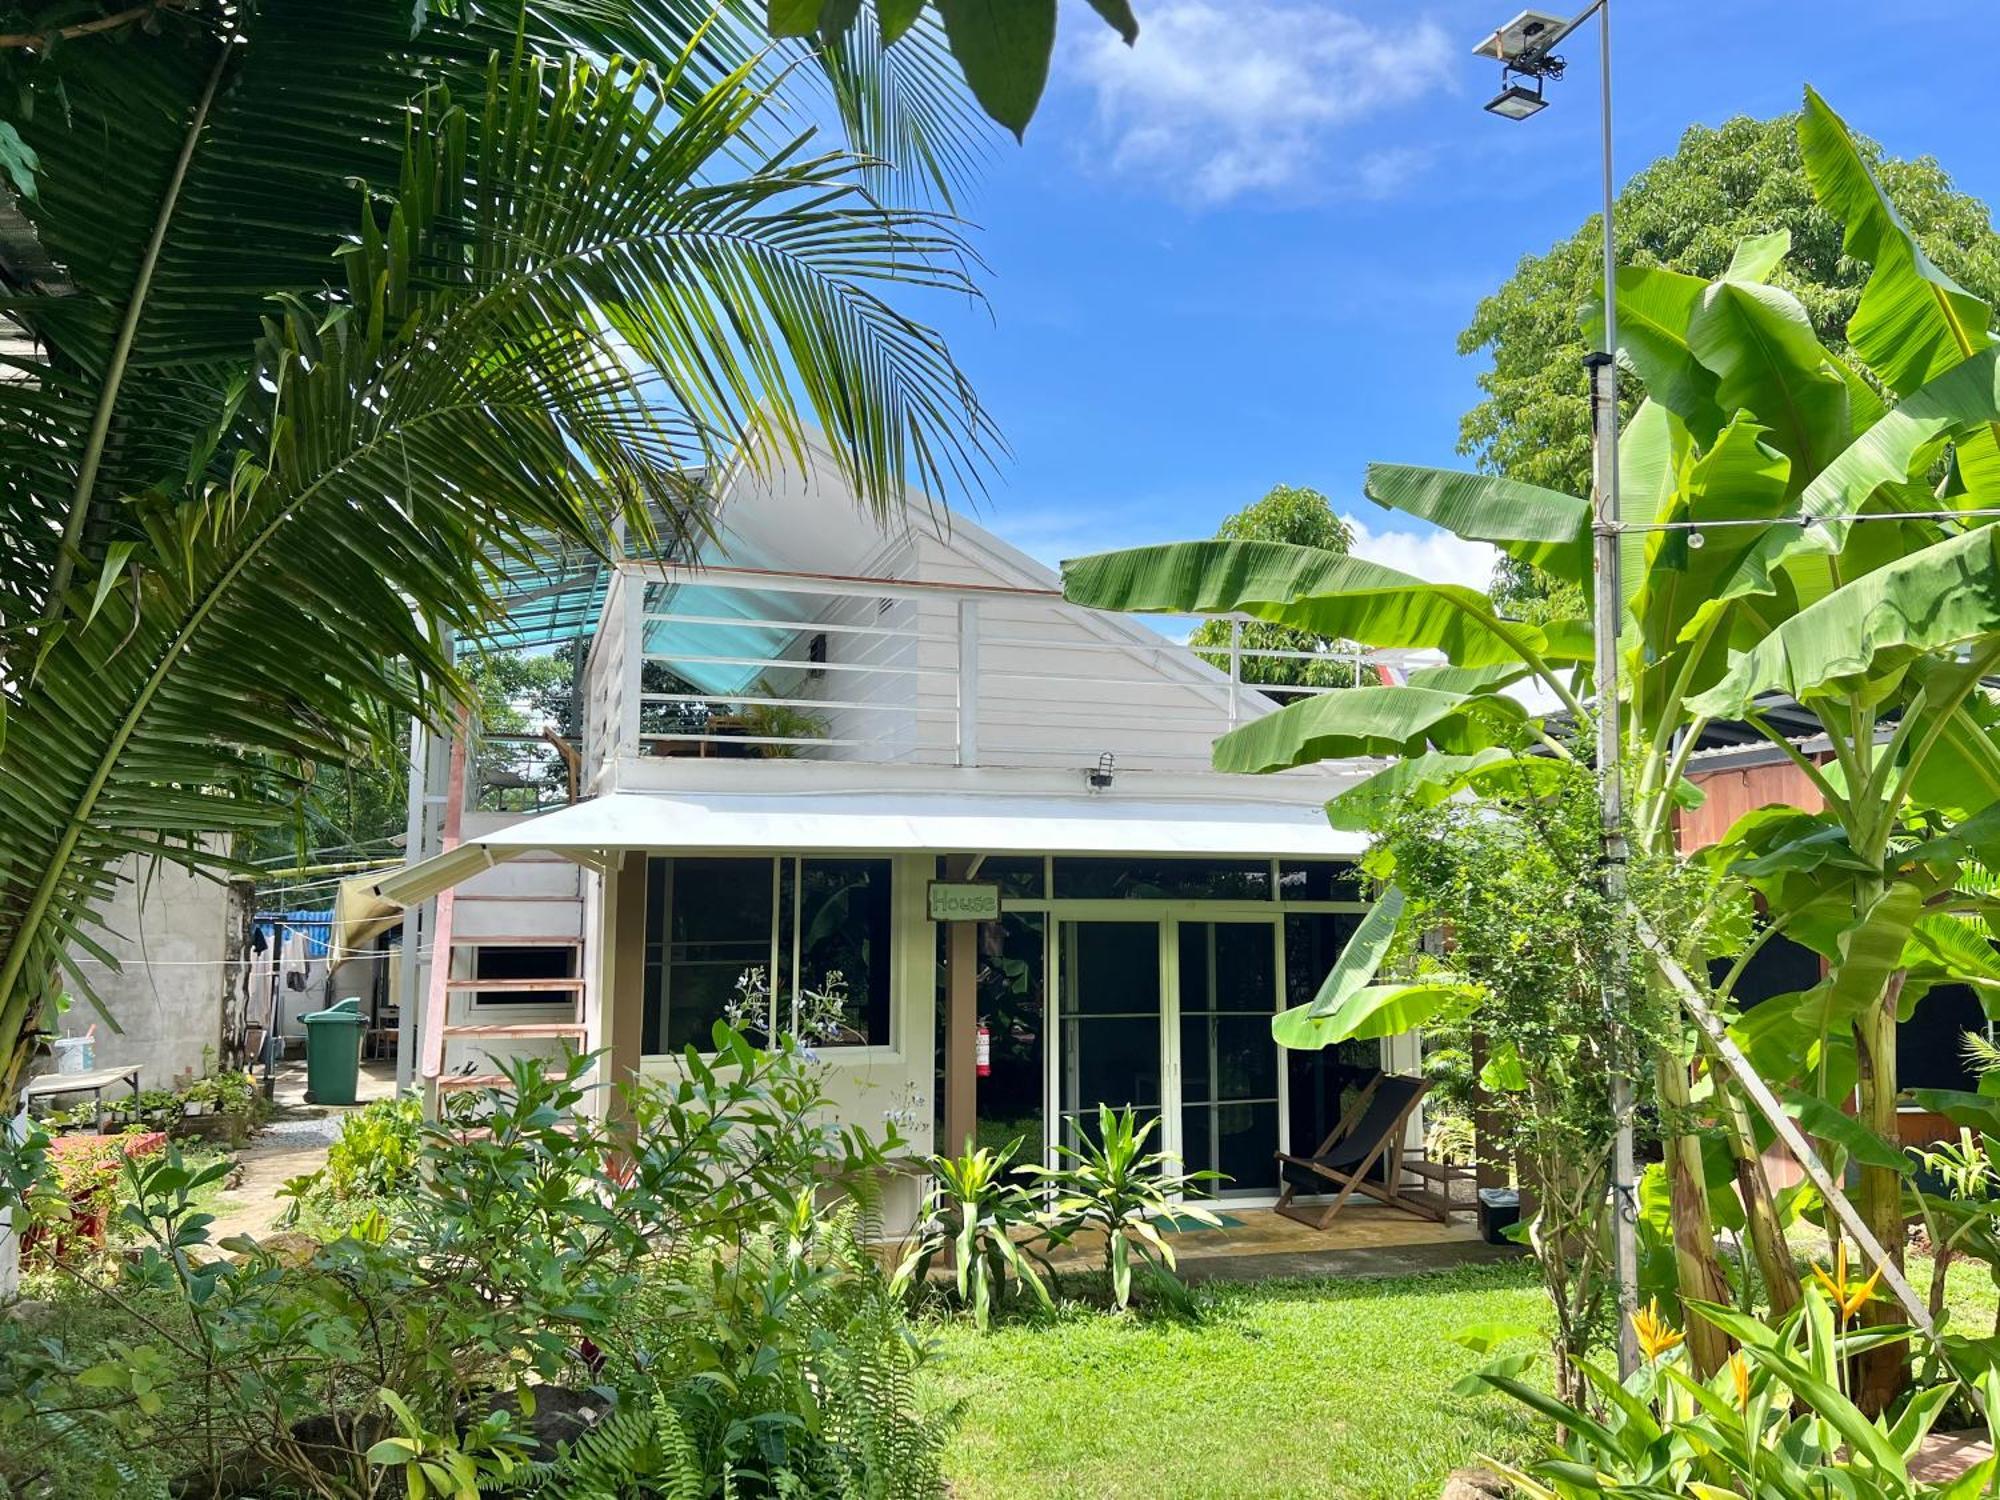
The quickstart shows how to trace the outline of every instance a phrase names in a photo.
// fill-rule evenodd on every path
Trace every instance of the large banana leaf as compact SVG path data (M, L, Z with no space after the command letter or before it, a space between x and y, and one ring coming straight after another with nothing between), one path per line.
M1688 324L1688 344L1697 359L1717 377L1716 397L1724 411L1751 411L1770 433L1769 441L1790 458L1799 487L1843 448L1850 438L1847 386L1827 358L1798 299L1775 287L1725 280L1707 286Z
M1092 607L1126 611L1211 614L1241 613L1329 637L1382 647L1433 647L1455 665L1478 667L1527 661L1552 651L1550 639L1537 627L1499 618L1487 596L1465 586L1434 584L1366 560L1284 543L1218 540L1175 543L1094 555L1062 563L1065 598Z
M1886 386L1904 397L1993 345L1992 310L1930 261L1884 192L1840 117L1808 86L1799 125L1802 156L1816 197L1845 226L1844 249L1874 267L1846 331L1850 344ZM1959 435L1956 467L1967 491L1985 505L2000 501L2000 417Z
M2000 528L1989 526L1953 537L1859 577L1787 620L1750 651L1737 658L1720 684L1691 699L1692 709L1713 718L1745 713L1760 695L1775 690L1803 700L1874 673L1906 664L1922 653L1943 650L2000 633Z
M1429 806L1463 784L1466 775L1482 766L1507 762L1514 759L1506 749L1487 749L1466 755L1432 751L1399 757L1335 796L1325 806L1330 824L1337 829L1359 832L1371 831L1383 817L1408 798Z
M1962 437L2000 419L2000 348L1988 348L1958 363L1891 408L1813 479L1800 497L1800 514L1820 520L1815 545L1835 549L1844 541L1851 526L1845 517L1862 511L1882 486L1899 483L1921 472L1939 439Z
M1672 413L1705 447L1726 420L1718 400L1716 374L1699 360L1689 345L1688 329L1708 284L1699 278L1657 267L1620 267L1617 273L1619 357L1638 377L1649 399ZM1601 304L1585 321L1602 329Z
M1909 881L1896 881L1880 892L1863 910L1861 916L1840 937L1838 955L1824 980L1811 992L1809 1005L1822 1036L1849 1023L1881 998L1892 974L1901 966L1912 928L1922 910L1922 891Z
M1418 755L1428 748L1464 755L1518 738L1526 713L1514 700L1494 695L1475 696L1407 686L1373 686L1328 692L1311 696L1252 720L1222 737L1213 748L1213 764L1220 771L1258 773L1275 771L1322 760L1381 755Z
M1378 985L1372 983L1391 945L1405 906L1404 893L1391 886L1363 919L1309 1003L1283 1011L1272 1020L1273 1037L1280 1045L1293 1050L1315 1050L1344 1040L1381 1038L1409 1031L1443 1013L1462 1013L1478 1002L1478 989L1450 980Z
M1645 648L1656 657L1665 657L1698 629L1702 605L1727 596L1723 585L1762 533L1761 527L1744 523L1776 519L1786 513L1791 461L1767 442L1769 431L1751 415L1739 410L1706 451L1688 466L1670 519L1691 525L1716 523L1698 532L1683 528L1655 533L1648 549L1645 583L1635 607Z
M1845 253L1874 268L1847 329L1848 342L1889 388L1904 396L1990 344L1991 309L1963 289L1928 259L1883 191L1843 121L1810 86L1799 121L1800 150L1812 189L1823 207L1843 224Z
M1591 571L1589 505L1576 497L1504 477L1373 462L1367 470L1364 492L1380 505L1422 518L1464 539L1491 543L1509 556L1563 580L1583 584Z

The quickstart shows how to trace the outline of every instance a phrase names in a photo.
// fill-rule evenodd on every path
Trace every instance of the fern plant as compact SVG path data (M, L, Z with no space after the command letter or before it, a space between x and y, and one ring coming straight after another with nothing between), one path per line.
M629 1363L604 1372L607 1380L628 1394L621 1409L533 1474L528 1493L593 1500L697 1497L736 1500L934 1500L945 1493L941 1454L961 1408L925 1411L915 1381L926 1351L907 1326L899 1296L858 1236L852 1207L817 1216L807 1206L787 1224L748 1236L736 1247L670 1253L652 1268L627 1312L635 1334Z

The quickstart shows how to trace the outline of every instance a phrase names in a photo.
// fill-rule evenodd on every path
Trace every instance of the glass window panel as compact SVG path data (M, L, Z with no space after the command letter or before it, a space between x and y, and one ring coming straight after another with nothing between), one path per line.
M1212 923L1215 962L1215 1010L1256 1013L1268 1017L1276 1008L1274 935L1271 926L1261 922Z
M1284 917L1286 956L1286 1008L1311 1002L1359 922L1359 914L1335 913L1294 914Z
M1270 1193L1279 1187L1275 1154L1277 1134L1278 1108L1275 1101L1216 1105L1213 1111L1217 1146L1215 1166L1230 1178L1219 1186L1219 1196Z
M1024 899L1039 899L1045 896L1045 860L1039 856L1010 857L990 857L983 861L974 879L978 882L998 884L1003 896Z
M1183 1013L1205 1012L1214 1009L1214 997L1211 985L1212 927L1204 923L1182 922L1178 927L1178 956L1180 1007Z
M1277 1097L1278 1046L1273 1039L1268 1017L1225 1014L1208 1018L1209 1035L1213 1049L1217 1098L1225 1100ZM1275 1134L1270 1145L1276 1149Z
M679 965L673 966L671 1000L667 1014L667 1050L677 1052L691 1044L705 1052L711 1049L714 1023L722 1018L735 997L743 968L737 964Z
M1150 922L1084 922L1069 926L1070 972L1066 981L1066 1006L1072 1013L1091 1014L1113 1013L1158 1015L1161 1003L1157 924Z
M893 861L886 859L806 859L800 862L800 982L802 989L845 998L837 1016L828 1015L825 1028L814 1039L821 1045L889 1045L893 967L891 947Z
M1269 862L1260 860L1132 859L1109 857L1073 857L1054 860L1054 896L1059 899L1201 899L1265 900L1270 898Z
M1044 1159L1045 1042L1046 1016L1044 941L1047 918L1041 913L1004 913L999 921L979 926L978 1014L990 1035L991 1073L977 1080L978 1143L999 1147L1021 1139L1020 1161L1039 1162Z
M1181 1022L1181 1079L1183 1100L1189 1103L1204 1103L1213 1098L1212 1038L1213 1016L1206 1013L1183 1016Z
M1066 1107L1094 1112L1099 1103L1117 1109L1132 1105L1157 1107L1161 1099L1161 1036L1158 1015L1131 1017L1084 1016L1070 1020L1066 1033L1073 1043L1066 1049L1064 1098Z
M1189 1173L1216 1169L1216 1155L1211 1106L1203 1105L1182 1110L1183 1138L1181 1154L1182 1169ZM1192 1189L1189 1196L1214 1197L1217 1190L1212 1182Z
M1279 899L1289 901L1367 901L1364 878L1354 861L1337 861L1287 861L1280 864Z
M690 1044L707 1048L715 1022L723 1017L742 985L758 974L769 980L774 862L771 858L656 858L649 861L648 874L644 1020L642 1024L642 1050L649 1054L678 1051Z

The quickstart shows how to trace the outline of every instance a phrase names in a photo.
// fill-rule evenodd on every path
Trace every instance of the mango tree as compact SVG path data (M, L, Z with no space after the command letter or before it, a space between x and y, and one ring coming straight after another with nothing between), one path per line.
M1988 309L1946 279L1916 248L1836 114L1808 90L1800 137L1815 193L1845 226L1847 252L1875 267L1848 331L1854 362L1826 350L1796 300L1767 281L1789 245L1783 233L1747 241L1717 281L1634 267L1618 272L1620 359L1647 394L1621 441L1625 777L1631 842L1643 856L1673 855L1676 809L1699 797L1686 779L1689 760L1712 722L1745 723L1800 768L1825 805L1751 814L1712 857L1733 892L1756 891L1768 908L1757 943L1783 933L1826 958L1823 982L1737 1017L1728 1002L1745 964L1733 963L1715 984L1738 1039L1830 1153L1858 1161L1868 1225L1886 1246L1902 1244L1900 1159L1894 1148L1896 1020L1937 982L1992 979L1984 896L1961 890L1963 869L1995 844L2000 752L1984 678L2000 655L2000 469L2000 366ZM1243 726L1215 746L1218 769L1264 772L1342 756L1389 758L1328 807L1335 824L1367 829L1398 799L1517 795L1539 761L1588 757L1590 622L1509 620L1480 592L1305 548L1216 541L1137 549L1066 564L1068 597L1105 608L1247 615L1377 647L1432 648L1449 664L1391 685L1318 695ZM1748 1236L1777 1311L1797 1294L1752 1115L1697 1040L1694 1070L1669 1048L1655 1060L1678 1279L1685 1298L1714 1302L1723 1286L1709 1188L1732 1177L1746 1204ZM1498 477L1375 464L1367 475L1369 497L1580 586L1590 578L1590 507L1580 498ZM1384 1024L1413 1027L1455 995L1448 983L1374 983L1380 951L1348 954L1313 1003L1278 1019L1279 1040L1319 1045ZM1890 1348L1872 1357L1865 1394L1879 1406L1906 1376L1906 1354ZM1720 1330L1695 1321L1688 1334L1697 1366L1711 1370L1728 1349ZM1768 715L1790 701L1812 712L1820 734L1796 744ZM1710 957L1692 936L1678 960L1698 973ZM1859 1083L1859 1124L1831 1107ZM1525 684L1556 708L1529 713Z

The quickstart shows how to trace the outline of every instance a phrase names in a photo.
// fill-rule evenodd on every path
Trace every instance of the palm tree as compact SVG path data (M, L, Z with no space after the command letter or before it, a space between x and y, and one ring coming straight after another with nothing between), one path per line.
M71 952L96 953L92 915L132 854L212 869L227 864L210 839L280 823L310 770L382 744L405 715L437 716L469 691L446 642L492 618L498 567L547 535L609 551L616 530L642 543L703 524L694 470L739 444L753 455L796 446L808 421L825 429L856 493L880 506L910 481L948 488L976 472L992 436L939 336L888 301L890 288L974 293L951 220L877 197L878 164L785 124L777 91L794 76L769 67L746 15L678 0L633 0L626 11L535 0L501 15L468 0L412 15L409 0L191 0L149 11L120 37L73 38L15 78L41 105L14 120L37 194L21 203L35 235L6 259L40 271L0 308L28 336L0 380L0 1103L9 1099L44 1010L64 981L88 994ZM924 97L906 61L893 98L827 54L843 111L923 155L948 135L952 107Z

